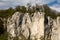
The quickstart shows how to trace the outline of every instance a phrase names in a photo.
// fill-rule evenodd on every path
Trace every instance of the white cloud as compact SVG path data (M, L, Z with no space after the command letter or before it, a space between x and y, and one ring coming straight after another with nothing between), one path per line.
M8 0L1 0L4 1L10 1Z
M20 4L20 3L24 5L26 5L28 3L32 3L33 4L37 3L44 4L51 3L52 1L56 1L54 0L0 0L3 1L8 2L12 2L16 4Z
M52 9L58 11L56 12L60 12L60 8L53 7L49 7Z
M0 3L0 8L3 6L5 8L18 5L26 5L27 3L36 4L34 3L43 4L47 4L52 2L56 0L1 0L0 1L3 1L1 2ZM60 0L57 0L59 3Z
M50 6L50 8L59 12L60 12L60 4L56 4L52 6Z
M57 0L58 3L60 3L60 0Z
M36 3L43 4L47 4L52 2L56 0L22 0L22 4L23 3L26 3L24 4L29 3L35 4ZM21 1L21 0L20 0L20 1Z
M1 3L0 1L0 6L2 6L6 4L2 2Z

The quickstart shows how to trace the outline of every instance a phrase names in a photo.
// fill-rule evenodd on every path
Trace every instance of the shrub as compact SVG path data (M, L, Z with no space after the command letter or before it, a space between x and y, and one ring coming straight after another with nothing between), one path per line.
M5 33L0 35L0 40L8 40L8 33L6 31Z
M42 36L39 38L42 40L44 40L44 37Z

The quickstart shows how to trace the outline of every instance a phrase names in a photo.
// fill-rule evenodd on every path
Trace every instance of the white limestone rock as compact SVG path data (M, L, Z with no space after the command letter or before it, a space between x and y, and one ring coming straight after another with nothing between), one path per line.
M32 13L32 17L29 13L23 13L25 14L17 12L15 14L14 12L14 16L13 14L11 18L8 18L7 23L7 32L8 32L12 35L9 37L15 37L20 35L20 32L27 40L29 38L33 40L34 37L34 39L35 40L35 39L40 40L40 37L43 36L44 38L44 13L42 12L38 12ZM11 39L10 38L10 40L11 40Z
M57 17L57 19L53 20L53 24L52 33L52 39L50 40L60 40L60 17Z

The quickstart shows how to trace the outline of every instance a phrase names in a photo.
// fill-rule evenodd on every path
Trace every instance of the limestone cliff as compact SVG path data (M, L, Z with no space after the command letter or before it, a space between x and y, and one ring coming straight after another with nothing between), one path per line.
M28 38L34 40L36 39L39 40L41 38L39 37L44 37L44 13L42 12L43 13L39 12L36 12L31 14L31 15L28 13L21 13L17 12L10 18L8 18L7 23L7 30L11 35L8 37L14 37L18 36L19 38L20 34L23 35L27 40ZM10 40L12 40L11 38Z
M44 12L40 12L30 13L32 14L28 13L23 13L18 12L14 13L9 19L8 17L7 24L7 32L9 32L8 40L14 40L15 37L19 37L18 38L17 40L23 39L24 40L60 40L60 17L57 17L57 19L53 19L48 16L46 17Z
M60 40L60 17L57 17L57 19L53 20L53 24L52 31L52 35L51 39L54 40Z

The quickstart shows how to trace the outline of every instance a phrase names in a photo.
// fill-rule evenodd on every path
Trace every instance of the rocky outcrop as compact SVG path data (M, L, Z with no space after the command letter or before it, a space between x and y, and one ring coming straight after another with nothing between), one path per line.
M28 13L24 13L16 12L17 13L13 13L15 14L11 16L13 17L8 18L7 23L7 32L9 32L8 40L14 40L15 37L19 38L17 40L23 39L24 40L44 40L42 39L47 40L60 40L60 17L57 17L57 19L53 19L48 16L47 17L43 14L46 14L44 12L40 12L30 13L32 14Z
M28 39L29 40L29 39L36 40L40 40L40 37L44 37L44 13L42 12L36 12L31 14L27 13L21 13L17 12L10 18L8 18L7 23L7 31L10 33L9 38L13 38L8 40L13 40L14 38L12 37L19 37L20 39L20 34L24 36L24 38Z
M44 39L47 40L51 40L51 36L53 23L53 19L49 17L48 16L45 20L45 24L44 28L45 26L44 30L45 28L44 33L45 33L44 36L45 34Z
M44 36L45 40L60 40L60 17L57 17L57 19L52 19L53 18L47 17L47 20L48 21L47 24L45 23L45 30L44 31L45 34L44 35L46 35ZM46 21L45 22L46 22Z
M51 39L54 40L60 40L60 17L57 17L57 19L53 20L53 26L52 31L52 35Z

